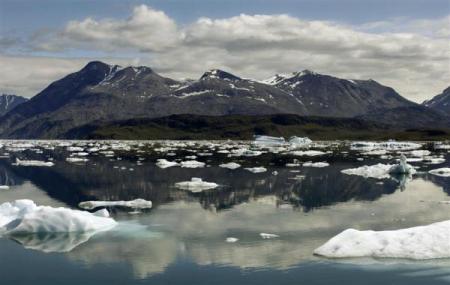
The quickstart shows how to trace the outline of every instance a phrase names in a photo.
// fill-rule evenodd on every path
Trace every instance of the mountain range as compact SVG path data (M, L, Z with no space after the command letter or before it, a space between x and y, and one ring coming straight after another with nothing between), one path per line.
M149 67L122 67L93 60L80 70L54 82L29 100L17 106L0 118L0 136L4 138L63 138L86 125L91 125L142 118L151 119L183 114L206 116L257 115L291 114L301 116L315 116L333 118L350 118L388 125L393 128L450 128L450 118L445 110L441 110L441 100L437 97L421 106L404 98L393 89L372 80L346 80L327 75L318 74L308 70L281 75L262 81L242 78L227 72L216 69L205 72L199 79L180 81L161 76ZM437 99L438 103L429 103Z

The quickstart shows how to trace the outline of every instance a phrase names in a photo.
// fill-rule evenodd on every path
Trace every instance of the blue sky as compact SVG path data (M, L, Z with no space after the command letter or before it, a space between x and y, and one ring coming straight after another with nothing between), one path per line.
M30 97L51 81L78 69L89 60L98 59L112 63L149 65L166 75L179 78L199 76L203 70L211 68L223 68L242 75L260 79L277 72L289 72L305 68L342 77L362 79L373 78L393 87L412 100L420 101L438 93L450 84L447 80L450 76L445 70L450 68L449 54L443 50L449 48L450 0L314 0L252 0L226 0L177 0L131 1L44 0L40 1L0 0L0 62L2 66L9 65L10 76L0 80L0 92L16 93ZM22 65L26 65L29 70L25 75ZM140 10L136 7L146 7Z

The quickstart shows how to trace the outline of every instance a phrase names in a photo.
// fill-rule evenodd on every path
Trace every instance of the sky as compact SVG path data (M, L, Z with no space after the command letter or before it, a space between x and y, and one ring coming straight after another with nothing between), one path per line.
M347 79L373 79L393 88L408 99L418 102L429 99L450 85L450 0L222 0L155 0L151 1L117 0L40 0L0 0L0 64L2 68L0 79L0 92L32 97L53 81L78 70L92 60L100 60L110 64L129 65L146 65L163 75L176 79L197 78L209 69L216 68L231 72L238 76L260 80L270 77L277 73L288 73L306 69Z

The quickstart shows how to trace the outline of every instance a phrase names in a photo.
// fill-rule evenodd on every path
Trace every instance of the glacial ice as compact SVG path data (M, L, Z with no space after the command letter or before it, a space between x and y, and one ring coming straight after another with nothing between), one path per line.
M441 168L430 170L429 173L435 175L443 177L450 177L450 167L443 167L445 168Z
M174 167L172 166L176 166L180 165L178 163L173 161L169 161L165 159L158 159L156 165L160 168L164 169L165 168Z
M313 167L320 168L329 166L330 164L326 162L309 162L311 161L303 163L303 167Z
M299 148L309 146L312 142L312 140L307 137L301 137L293 136L291 137L290 137L289 141L288 141L291 148Z
M213 182L208 182L204 181L200 178L193 177L192 179L191 177L191 181L186 181L175 183L175 187L181 189L190 191L194 193L201 192L205 190L213 189L218 187L219 185Z
M45 232L58 233L103 231L111 229L116 225L116 221L109 217L109 213L105 210L101 210L93 213L65 208L61 207L57 208L46 206L37 206L32 200L24 199L4 203L0 205L0 233L10 235L24 233L41 233Z
M256 135L253 143L254 145L263 146L277 146L282 145L286 143L285 139L282 137L275 137L263 135Z
M187 161L182 161L181 163L181 167L186 168L203 168L205 165L205 163L194 160L189 160Z
M450 220L428 225L396 230L386 231L361 231L353 229L348 229L344 231L332 238L322 246L314 250L314 254L326 257L333 258L370 257L393 258L420 259L425 259L446 258L450 257Z
M79 207L85 209L91 210L100 207L106 207L117 206L133 208L138 209L145 209L152 208L152 203L153 202L142 199L134 199L136 200L124 201L87 201L79 203Z
M50 167L54 165L54 163L53 162L49 162L36 160L21 160L17 158L16 161L15 165L20 166L37 166Z
M381 163L374 165L368 166L366 165L356 168L347 169L341 170L342 173L350 175L357 175L362 176L368 178L373 178L380 179L389 178L391 174L414 174L416 171L412 166L406 163L406 157L402 155L400 158L400 163L392 165L390 164L381 164Z
M251 168L245 168L245 170L247 170L253 173L260 173L265 172L268 170L264 167L253 167Z
M278 238L279 236L279 235L268 233L260 233L259 235L264 239Z
M219 167L224 168L231 169L233 170L238 168L242 166L241 165L237 163L233 162L229 162L229 163L220 164Z

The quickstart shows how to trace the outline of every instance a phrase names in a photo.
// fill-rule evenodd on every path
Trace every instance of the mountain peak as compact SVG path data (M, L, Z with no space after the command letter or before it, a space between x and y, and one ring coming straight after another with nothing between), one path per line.
M201 80L210 79L214 79L233 80L231 81L238 80L242 79L232 74L222 70L218 69L211 69L203 74L200 79Z
M84 68L81 70L104 70L111 67L111 65L105 63L100 61L90 61L92 62L88 62Z

